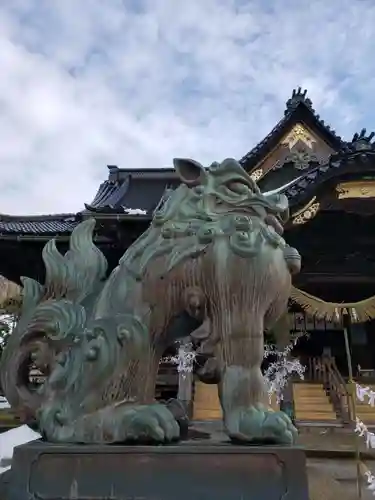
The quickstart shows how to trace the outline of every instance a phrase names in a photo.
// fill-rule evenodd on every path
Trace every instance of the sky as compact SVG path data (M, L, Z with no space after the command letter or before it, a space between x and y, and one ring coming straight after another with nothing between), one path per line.
M285 104L295 87L306 88L316 110L347 141L363 127L375 130L375 43L375 1L371 0L43 0L9 0L0 2L0 180L1 186L0 213L31 214L76 212L92 200L100 183L108 177L107 164L116 165L122 168L170 167L173 157L191 157L205 164L228 157L240 158L265 136L283 115Z

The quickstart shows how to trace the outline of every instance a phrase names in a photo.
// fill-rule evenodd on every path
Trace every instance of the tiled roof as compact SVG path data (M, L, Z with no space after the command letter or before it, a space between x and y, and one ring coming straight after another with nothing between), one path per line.
M127 191L129 186L130 176L122 181L114 181L108 180L102 183L99 188L97 193L93 201L89 205L85 205L86 208L95 210L101 208L101 209L105 208L112 209L117 207L124 197Z
M85 206L89 212L100 213L113 213L126 215L128 209L139 209L144 211L144 218L151 218L153 212L161 200L167 189L177 187L179 181L176 175L171 171L165 172L161 170L154 171L150 169L142 171L127 171L127 176L117 180L109 180L102 183L92 203ZM319 185L329 179L351 168L358 172L358 167L362 171L366 169L375 170L375 162L370 165L368 161L370 156L375 158L375 144L373 140L375 134L366 135L366 131L362 130L360 134L355 134L351 142L345 142L338 138L340 145L337 153L333 154L325 164L313 165L303 174L293 181L289 182L282 191L288 196L291 205L297 204ZM295 97L305 98L305 94L297 93Z
M29 235L46 234L52 234L50 235L69 233L74 229L79 222L74 214L64 214L62 215L20 216L0 215L0 235L21 234Z
M239 161L247 170L251 169L261 160L265 157L287 131L291 123L295 123L299 120L307 121L307 125L314 127L322 133L327 139L330 144L336 148L341 148L344 142L329 125L327 125L313 109L311 100L307 96L307 91L300 88L293 90L292 97L287 101L284 116L276 125L266 137L261 141Z
M109 180L102 183L93 201L89 204L85 204L86 209L90 212L99 213L121 213L126 214L127 210L141 209L145 214L151 216L153 212L159 203L166 189L178 186L179 182L176 175L172 176L156 175L151 170L142 172L142 176L138 171L136 176L129 172L126 178L114 181Z
M343 174L347 174L371 172L374 174L375 170L375 143L373 140L375 133L372 133L367 136L364 128L359 134L355 134L351 142L345 142L337 154L333 154L325 164L317 166L299 177L285 188L284 193L288 198L291 205L295 205L311 195L319 186L333 178Z

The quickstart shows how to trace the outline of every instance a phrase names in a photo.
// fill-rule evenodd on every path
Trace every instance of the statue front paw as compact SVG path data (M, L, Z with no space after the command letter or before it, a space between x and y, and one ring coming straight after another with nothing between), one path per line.
M230 411L225 419L225 425L228 436L234 441L245 443L260 444L272 444L291 445L295 443L298 435L297 430L290 419L284 412L271 410L260 404L245 409L243 408Z
M160 404L145 405L133 406L126 409L121 418L121 427L120 432L121 436L121 441L126 442L142 443L163 444L170 443L179 439L180 435L180 429L178 424L170 410L165 406Z

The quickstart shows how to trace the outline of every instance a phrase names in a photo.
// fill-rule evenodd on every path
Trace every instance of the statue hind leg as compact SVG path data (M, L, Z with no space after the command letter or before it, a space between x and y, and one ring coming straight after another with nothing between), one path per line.
M119 401L119 389L122 390L123 400L110 407L106 407L102 412L105 435L115 442L124 441L142 442L158 444L175 441L180 438L180 424L183 425L186 417L182 408L175 400L165 404L156 402L154 398L156 381L161 356L165 348L179 338L186 337L202 323L183 311L178 315L174 316L163 335L155 337L148 346L143 348L137 358L132 358L122 375L122 381L115 377L113 383L109 385L108 390L117 392L113 396L109 395L110 399Z
M140 442L154 444L167 443L179 439L179 427L173 415L166 406L156 403L154 399L154 387L159 360L156 352L151 344L147 326L129 316L97 320L94 327L82 335L81 343L71 348L68 355L62 358L49 378L45 388L47 397L39 413L40 428L47 439L53 442L105 443L124 442ZM60 388L62 381L69 390L62 392Z
M223 372L219 390L226 432L232 440L259 443L270 442L282 444L292 444L295 440L297 432L287 415L279 411L275 412L269 408L267 390L261 370L264 350L263 329L263 316L254 314L243 304L239 304L226 313L226 318L215 318L215 327L221 330L222 342Z
M86 436L87 442L103 442L107 443L122 442L153 444L161 444L168 443L178 440L180 436L180 428L173 414L166 406L155 401L154 397L155 391L155 383L160 356L151 349L149 355L145 355L141 358L133 359L128 363L125 371L120 375L114 376L103 395L106 405L96 413L83 416L75 422L75 435ZM86 442L81 437L80 442Z

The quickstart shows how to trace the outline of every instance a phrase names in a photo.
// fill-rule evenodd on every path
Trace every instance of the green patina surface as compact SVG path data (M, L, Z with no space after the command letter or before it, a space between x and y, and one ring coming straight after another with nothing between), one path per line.
M152 400L159 361L165 346L177 337L187 335L183 328L172 331L173 319L184 313L206 328L205 345L217 372L226 431L234 440L291 443L295 440L296 432L288 416L281 412L273 413L266 407L267 396L260 369L263 352L263 330L271 326L285 310L290 291L291 273L299 271L300 259L297 251L287 245L282 236L282 225L288 218L288 202L283 195L263 195L255 183L236 161L229 159L206 168L192 160L175 160L175 168L182 182L176 190L171 191L155 213L150 227L124 254L115 270L107 277L107 260L93 243L94 220L83 221L72 233L69 252L61 256L53 239L44 247L43 254L46 276L44 285L24 277L23 304L20 320L8 343L1 360L1 382L6 396L13 408L37 417L42 432L48 440L60 442L103 443L131 441L170 442L179 438L179 426L168 408ZM38 367L47 373L47 380L39 392L32 392L27 387L25 369L31 354Z

